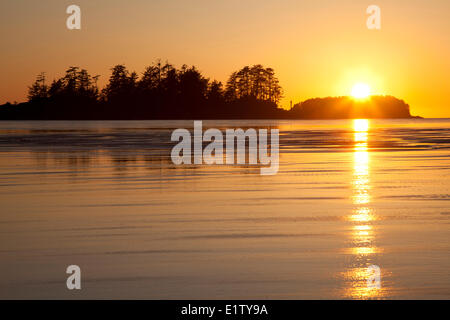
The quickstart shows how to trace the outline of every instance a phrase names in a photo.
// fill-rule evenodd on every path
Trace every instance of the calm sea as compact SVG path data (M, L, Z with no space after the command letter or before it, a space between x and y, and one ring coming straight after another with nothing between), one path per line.
M450 299L450 119L413 120L326 121L204 121L204 127L229 128L249 127L276 128L280 129L280 165L278 175L260 176L258 167L241 165L215 166L206 165L174 166L170 158L172 129L193 127L193 121L115 121L0 122L0 298L43 298L240 299ZM66 287L68 265L79 265L82 273L81 291L69 291ZM367 267L379 266L377 286L366 280L374 278Z

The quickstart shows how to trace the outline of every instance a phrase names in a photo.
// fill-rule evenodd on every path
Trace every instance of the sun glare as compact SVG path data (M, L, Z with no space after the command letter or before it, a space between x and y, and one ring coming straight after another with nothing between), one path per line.
M354 119L353 122L353 128L355 133L362 132L366 133L369 129L369 120L367 119ZM367 140L367 139L368 138L364 139Z
M352 89L351 94L354 98L361 99L367 98L370 94L370 87L366 84L362 83L358 83L354 85Z

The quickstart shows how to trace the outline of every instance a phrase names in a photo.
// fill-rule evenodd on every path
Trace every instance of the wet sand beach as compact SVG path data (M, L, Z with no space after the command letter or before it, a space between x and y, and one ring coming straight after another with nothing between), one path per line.
M411 119L407 120L265 121L204 121L204 127L227 128L278 128L280 132L280 162L278 175L261 176L256 165L205 165L175 166L170 159L170 134L176 128L191 128L193 121L19 121L0 121L0 298L79 299L83 298L170 299L450 299L450 293L450 119ZM66 267L75 264L82 269L82 290L69 292L66 287ZM380 266L381 286L375 289L367 286L367 268L371 265Z

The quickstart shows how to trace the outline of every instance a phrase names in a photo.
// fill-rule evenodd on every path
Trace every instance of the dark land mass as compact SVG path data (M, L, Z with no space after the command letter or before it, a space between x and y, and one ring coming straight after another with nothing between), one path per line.
M50 85L46 84L45 74L41 73L28 89L28 102L15 104L7 103L0 106L0 120L170 120L217 119L341 119L364 118L412 118L409 106L404 101L391 96L372 96L366 99L358 100L348 97L331 97L310 99L295 105L289 110L277 107L283 93L273 69L265 68L261 65L247 66L231 74L225 86L220 82L203 77L195 67L183 66L180 70L167 63L163 65L158 62L146 68L140 77L134 72L129 72L124 65L118 65L113 68L108 84L101 91L97 86L98 76L91 76L86 70L71 66L63 77L53 81Z
M334 97L310 99L296 105L290 110L279 109L275 103L247 98L243 98L229 103L191 106L179 104L163 110L151 105L125 103L121 105L116 105L103 102L93 103L82 102L77 99L65 103L47 102L28 102L16 104L5 104L0 106L0 120L157 120L232 119L351 119L359 118L374 119L391 118L421 118L410 114L409 105L403 101L391 96L373 96L365 101L355 101L349 97Z

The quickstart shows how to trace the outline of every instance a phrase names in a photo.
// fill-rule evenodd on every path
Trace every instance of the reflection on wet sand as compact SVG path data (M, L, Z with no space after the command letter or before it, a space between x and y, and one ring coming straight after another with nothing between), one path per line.
M93 299L290 299L392 298L397 299L448 299L450 283L449 241L450 237L448 200L450 196L450 120L409 120L331 121L250 121L208 122L211 128L246 128L250 126L280 128L280 170L276 176L261 176L258 166L173 165L170 157L171 149L170 135L174 128L188 128L189 122L152 121L144 122L0 122L0 244L0 298L35 299L72 299L74 294L65 288L65 270L70 263L80 265L86 285L76 298ZM371 264L381 267L381 287L370 286Z
M352 201L354 208L348 218L353 224L350 234L351 238L352 246L349 251L354 262L349 270L344 273L344 277L348 283L344 295L356 299L377 299L382 298L386 295L386 291L383 287L383 282L379 288L375 286L369 286L367 281L372 275L368 267L376 263L373 256L383 251L375 246L376 231L372 223L377 220L377 216L374 210L370 207L371 199L370 188L370 158L368 146L369 120L363 119L358 119L353 121L354 135L354 149L353 168L352 191Z

